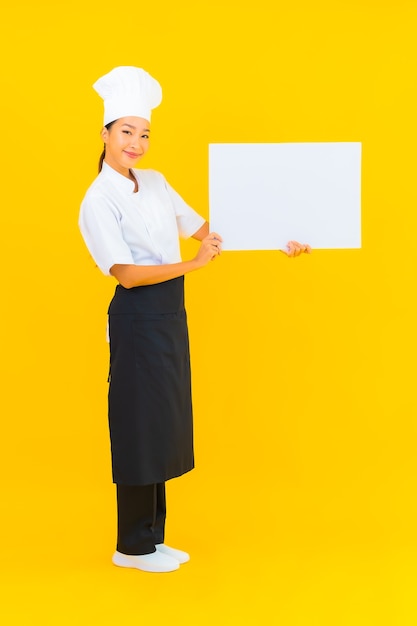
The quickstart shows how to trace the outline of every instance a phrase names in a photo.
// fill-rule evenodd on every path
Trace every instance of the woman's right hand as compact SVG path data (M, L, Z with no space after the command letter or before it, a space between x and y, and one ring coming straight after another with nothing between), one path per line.
M195 260L200 267L205 266L209 261L213 261L221 252L221 245L222 239L219 234L212 232L207 235L201 242L200 248L195 258Z

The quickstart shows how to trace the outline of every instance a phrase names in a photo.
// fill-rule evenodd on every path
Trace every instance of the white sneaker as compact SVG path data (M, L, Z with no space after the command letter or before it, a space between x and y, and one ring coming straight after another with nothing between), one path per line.
M157 551L163 554L171 557L177 560L181 564L188 562L190 558L189 554L183 551L169 547L162 543L155 546Z
M160 573L165 572L170 572L179 569L179 561L171 556L164 554L157 550L154 553L142 555L127 555L116 551L112 557L112 561L116 566L137 569L148 572Z

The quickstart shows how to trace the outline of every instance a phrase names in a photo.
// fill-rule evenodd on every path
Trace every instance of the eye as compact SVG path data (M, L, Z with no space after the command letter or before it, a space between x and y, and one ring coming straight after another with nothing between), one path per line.
M132 134L130 130L123 130L122 132L126 134L132 135L130 134Z
M149 135L145 134L140 137L144 139L149 139Z

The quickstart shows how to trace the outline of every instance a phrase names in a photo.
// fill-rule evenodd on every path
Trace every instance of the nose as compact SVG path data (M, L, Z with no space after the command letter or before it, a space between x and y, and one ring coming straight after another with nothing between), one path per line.
M143 152L143 147L141 141L139 137L132 136L131 141L131 148L135 150L134 151L140 154L144 153Z

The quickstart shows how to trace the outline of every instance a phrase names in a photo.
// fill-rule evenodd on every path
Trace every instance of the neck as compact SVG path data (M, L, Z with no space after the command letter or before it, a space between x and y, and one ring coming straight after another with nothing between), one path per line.
M107 165L120 174L132 181L135 185L134 192L138 192L138 183L136 178L132 172L130 168L122 168L115 166L105 158L104 161Z
M128 177L133 181L135 186L134 191L135 192L139 191L138 190L138 182L136 178L130 169L129 170L129 175Z

